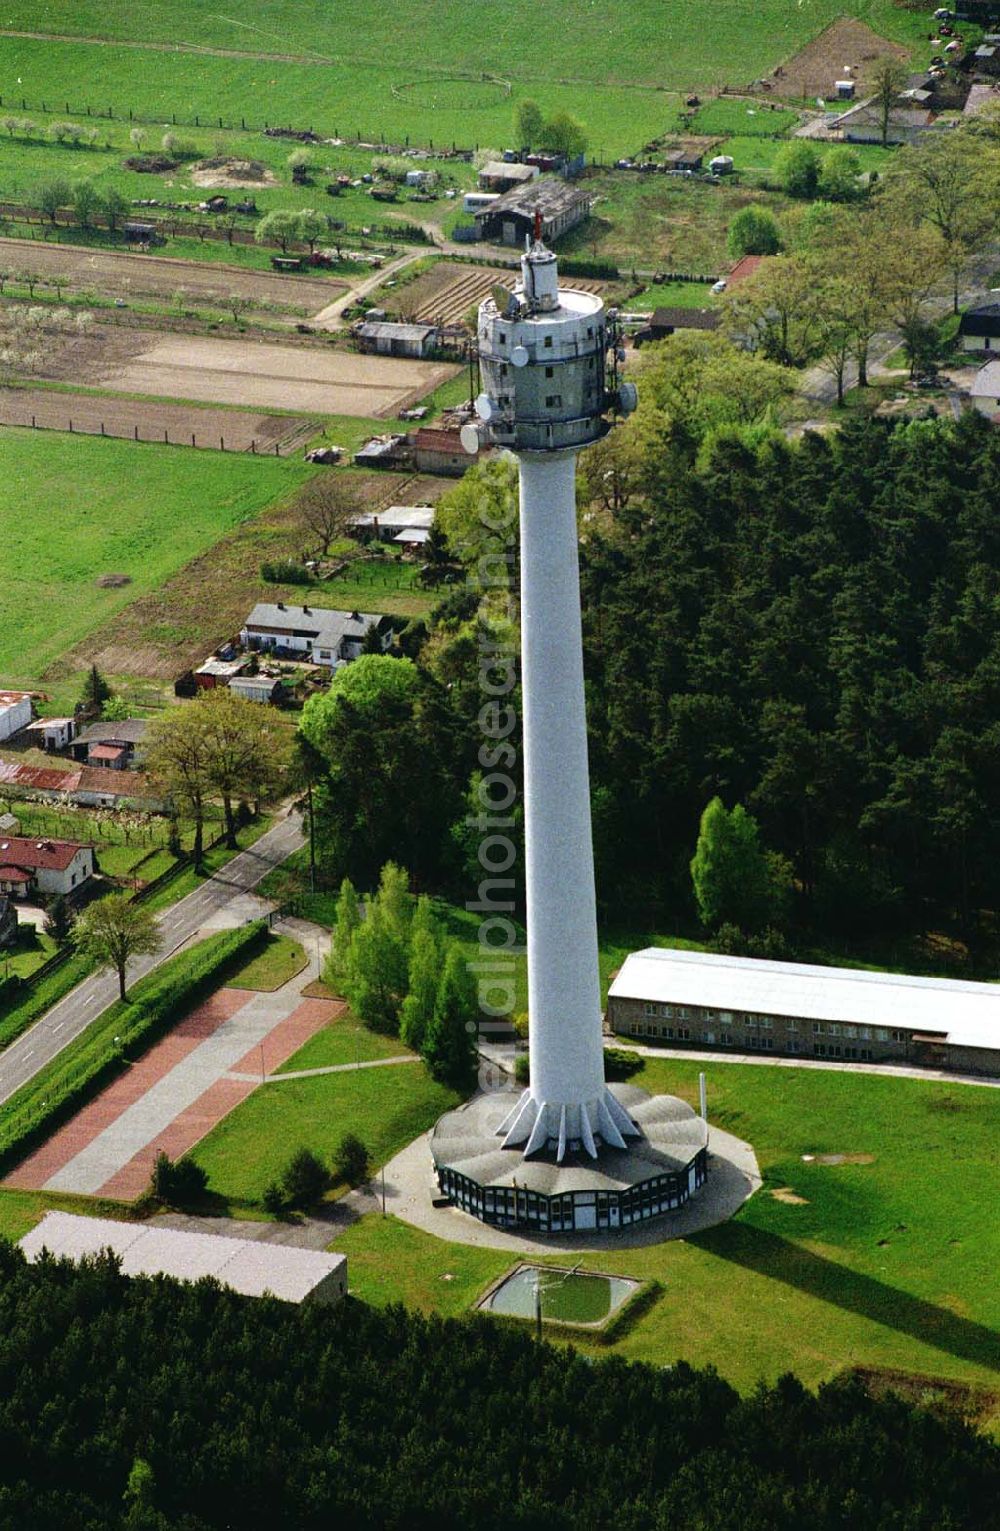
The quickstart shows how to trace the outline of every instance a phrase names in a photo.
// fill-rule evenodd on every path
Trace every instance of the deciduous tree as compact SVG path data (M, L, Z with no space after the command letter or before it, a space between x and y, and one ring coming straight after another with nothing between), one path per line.
M146 907L134 904L125 893L112 893L88 906L75 921L73 936L79 949L105 967L112 967L118 975L120 998L126 999L126 967L131 958L144 955L155 955L161 949L162 937L154 916Z

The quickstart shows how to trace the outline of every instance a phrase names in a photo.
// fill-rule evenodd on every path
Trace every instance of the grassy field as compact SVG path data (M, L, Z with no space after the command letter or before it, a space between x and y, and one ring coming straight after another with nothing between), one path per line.
M280 1176L295 1150L304 1145L328 1161L346 1132L355 1132L363 1139L376 1166L385 1161L429 1127L445 1111L458 1103L456 1093L434 1082L421 1063L339 1073L267 1085L252 1094L195 1147L191 1155L208 1173L208 1191L229 1201L258 1203L267 1184Z
M34 683L54 661L137 597L153 589L229 531L302 482L309 470L294 460L267 461L217 453L197 453L107 439L8 429L3 432L4 475L0 491L0 543L4 550L4 579L0 595L0 674L5 684ZM121 589L100 589L95 582L104 573L127 574L131 584Z
M144 8L62 0L37 5L20 0L5 9L5 27L62 36L173 44L169 70L135 47L6 37L0 40L0 94L7 100L51 107L142 113L158 123L199 116L203 123L289 123L329 134L441 144L504 143L510 138L511 107L520 95L543 95L549 110L570 109L587 120L593 150L612 156L635 149L671 126L677 103L664 92L746 84L789 57L846 10L887 36L913 46L926 34L927 17L885 0L720 0L679 0L666 11L653 0L631 0L611 15L587 0L563 0L556 46L538 48L535 12L526 0L496 0L485 28L477 10L423 0L408 11L405 28L390 0L373 0L365 9L365 29L347 28L330 6L305 10L294 0L273 0L263 14L254 0L242 0L218 14L188 0L164 0ZM185 44L231 50L228 57L179 51Z
M984 1088L819 1071L748 1067L719 1061L708 1068L710 1120L754 1143L765 1186L732 1222L680 1242L585 1257L584 1266L663 1283L664 1295L614 1347L622 1355L666 1365L681 1356L699 1365L715 1364L722 1374L743 1388L792 1368L812 1385L851 1365L890 1367L980 1384L996 1394L994 1425L1000 1425L1000 1295L992 1274L1000 1257L1000 1228L995 1215L1000 1094ZM423 1309L455 1314L468 1308L484 1286L512 1263L509 1252L467 1249L377 1217L365 1219L336 1241L350 1261L352 1292L372 1302L399 1300ZM698 1064L666 1058L651 1061L636 1079L643 1087L696 1099ZM871 1156L870 1162L821 1164L802 1155L842 1154ZM776 1199L776 1189L801 1200Z
M379 1058L405 1056L409 1051L398 1038L380 1035L359 1023L347 1012L316 1033L300 1050L276 1071L278 1073L367 1062Z
M272 992L288 982L306 967L307 961L306 953L300 943L286 936L269 933L262 948L231 971L226 983L226 987L265 992Z

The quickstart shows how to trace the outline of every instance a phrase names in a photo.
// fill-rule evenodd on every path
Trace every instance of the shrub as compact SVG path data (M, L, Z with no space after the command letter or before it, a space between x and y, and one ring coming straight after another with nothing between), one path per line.
M303 564L291 559L283 559L263 563L261 567L261 578L267 582L283 584L306 585L312 582L312 574Z
M264 1210L271 1215L278 1216L285 1210L285 1195L280 1182L272 1181L265 1187L261 1200L261 1204Z
M515 1081L519 1084L526 1086L530 1083L530 1059L528 1053L520 1053L515 1060Z
M727 244L728 253L734 260L749 255L772 255L777 253L781 247L780 231L774 215L768 209L751 205L741 209L733 219L729 229Z
M606 1048L604 1053L605 1063L605 1078L607 1082L622 1081L630 1078L643 1067L643 1057L631 1049L613 1048Z
M204 1194L207 1184L207 1172L190 1158L183 1157L175 1162L162 1150L156 1155L151 1180L151 1189L154 1196L167 1205L182 1207L196 1200Z
M779 152L774 161L773 172L775 183L789 195L794 197L809 198L815 195L818 183L820 162L816 151L803 139L788 142Z
M287 1205L296 1208L306 1208L316 1204L330 1185L330 1173L317 1155L307 1148L300 1148L292 1157L282 1176L281 1186Z
M334 1167L336 1178L352 1186L360 1185L368 1180L371 1166L370 1155L364 1143L356 1134L348 1133L341 1140L334 1157Z

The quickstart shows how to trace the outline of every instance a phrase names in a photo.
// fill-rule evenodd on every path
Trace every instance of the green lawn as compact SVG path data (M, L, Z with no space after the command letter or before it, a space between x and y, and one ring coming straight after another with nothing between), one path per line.
M276 1072L283 1072L352 1064L380 1058L405 1056L409 1051L398 1038L381 1035L358 1023L350 1013L346 1013L320 1030Z
M0 490L0 533L5 575L0 592L0 674L6 684L34 684L48 667L136 597L153 589L228 531L301 483L310 471L298 460L261 460L233 454L182 452L155 445L5 428L2 445L4 469ZM122 589L100 589L95 582L104 573L126 574L132 582Z
M288 982L305 968L308 959L302 945L289 937L271 932L266 938L263 948L232 970L227 980L226 987L265 992L273 992Z
M851 1365L892 1367L1000 1388L1000 1292L994 1277L1000 1255L996 1192L1000 1167L1000 1093L984 1088L833 1072L744 1066L718 1061L708 1067L710 1120L754 1143L766 1185L732 1222L680 1242L584 1257L584 1266L663 1283L663 1296L613 1347L627 1357L666 1365L679 1357L717 1369L742 1388L792 1368L812 1385ZM423 1310L460 1313L512 1262L509 1253L459 1247L375 1216L350 1229L336 1243L350 1260L352 1292L371 1302L400 1300ZM636 1079L643 1087L696 1099L698 1064L666 1058L653 1060ZM872 1154L872 1162L834 1165L803 1162L803 1154ZM771 1191L786 1188L802 1201L777 1201Z
M42 931L36 930L35 926L27 923L20 923L14 945L0 948L0 980L9 976L28 977L47 961L56 951L55 942Z
M363 1140L377 1166L429 1128L442 1113L458 1103L458 1095L433 1081L423 1066L408 1064L326 1075L265 1085L240 1105L193 1150L192 1156L208 1172L208 1190L230 1201L259 1201L266 1184L279 1177L294 1152L305 1145L328 1161L346 1132L356 1132Z

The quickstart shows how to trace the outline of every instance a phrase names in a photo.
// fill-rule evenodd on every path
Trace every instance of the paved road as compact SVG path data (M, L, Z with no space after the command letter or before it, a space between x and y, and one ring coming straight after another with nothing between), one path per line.
M204 927L223 928L227 923L240 924L255 913L245 897L266 875L305 843L299 816L289 811L249 849L234 857L223 869L158 917L164 943L159 955L136 959L127 971L130 983L145 975ZM118 998L117 976L101 972L76 987L0 1055L0 1104L5 1102Z

